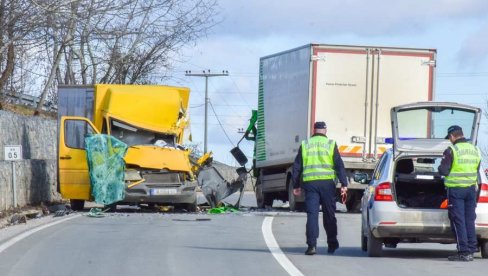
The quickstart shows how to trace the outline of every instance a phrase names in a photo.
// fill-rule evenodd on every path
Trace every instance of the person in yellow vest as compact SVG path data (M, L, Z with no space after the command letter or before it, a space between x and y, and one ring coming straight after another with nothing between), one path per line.
M476 198L478 179L478 175L481 158L480 151L478 147L472 144L465 138L461 126L453 125L448 128L448 133L446 137L453 144L444 151L442 161L438 168L439 173L445 177L444 184L447 190L448 204L448 215L451 222L451 228L455 236L457 244L457 253L448 257L448 261L472 261L474 252L478 250L476 234L475 230L476 208Z
M327 235L328 253L333 254L339 247L339 243L337 239L337 221L335 216L336 206L336 195L335 191L337 178L341 184L341 193L347 192L347 187L348 183L344 166L335 141L326 137L327 131L325 122L320 121L314 123L314 133L312 137L307 140L303 141L299 149L293 166L292 179L294 188L293 192L296 196L300 196L302 189L305 191L305 206L307 214L306 233L306 242L308 247L304 254L308 255L312 255L316 254L317 239L319 235L318 216L321 204L323 215L323 225ZM300 188L300 181L302 184Z

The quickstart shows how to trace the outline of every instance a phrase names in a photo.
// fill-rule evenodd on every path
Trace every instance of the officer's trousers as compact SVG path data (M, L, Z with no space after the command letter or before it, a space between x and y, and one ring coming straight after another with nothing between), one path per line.
M316 246L319 233L318 216L320 208L322 204L323 219L323 223L327 236L327 240L328 246L337 248L339 246L337 238L337 221L335 215L336 208L335 191L336 189L334 180L317 180L303 183L302 187L305 192L305 205L307 214L306 233L307 244L310 246Z
M475 230L475 223L476 215L475 211L476 205L476 190L474 186L463 188L447 188L448 200L448 212L451 223L451 228L456 238L457 244L457 249L459 253L474 253L477 249L477 242Z

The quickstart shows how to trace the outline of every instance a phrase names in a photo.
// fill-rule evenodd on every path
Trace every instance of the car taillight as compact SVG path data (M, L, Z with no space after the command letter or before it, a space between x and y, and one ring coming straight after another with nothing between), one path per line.
M374 200L377 201L393 201L391 186L392 185L388 182L383 182L385 183L380 183L375 189L375 195Z
M480 203L488 203L488 184L484 183L482 183L481 186L480 193L478 201Z

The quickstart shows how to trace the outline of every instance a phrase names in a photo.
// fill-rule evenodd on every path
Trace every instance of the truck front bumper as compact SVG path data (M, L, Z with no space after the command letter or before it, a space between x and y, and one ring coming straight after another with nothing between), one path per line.
M125 192L125 197L123 202L128 203L153 203L174 204L178 204L182 203L187 204L191 204L196 203L196 183L189 182L179 186L155 185L153 184L147 185L143 183L140 184L131 188L127 188Z

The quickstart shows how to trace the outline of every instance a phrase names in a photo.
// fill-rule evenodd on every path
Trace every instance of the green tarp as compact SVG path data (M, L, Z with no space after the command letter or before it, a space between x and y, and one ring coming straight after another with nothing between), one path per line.
M127 145L121 141L111 136L103 134L96 134L85 138L86 149L89 171L92 196L96 203L107 205L123 200L125 195L125 185L124 178L125 164L123 159L127 150Z

